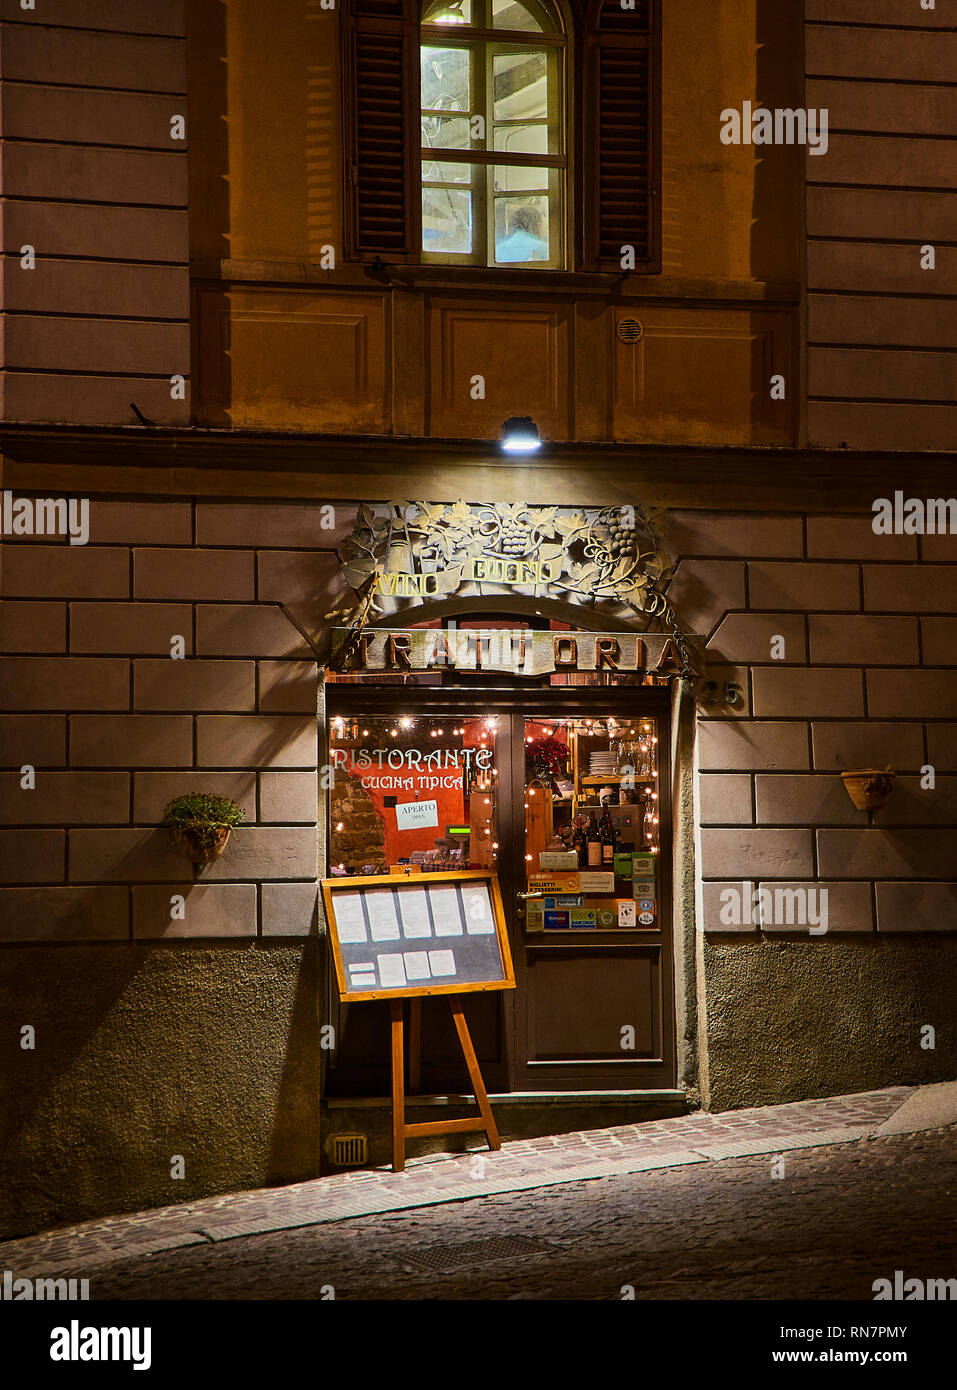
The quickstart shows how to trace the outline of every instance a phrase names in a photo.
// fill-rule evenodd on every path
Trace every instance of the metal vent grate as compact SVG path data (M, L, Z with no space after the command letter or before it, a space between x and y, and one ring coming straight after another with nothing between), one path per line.
M400 1263L431 1272L452 1272L466 1266L485 1264L501 1259L534 1257L554 1253L554 1247L523 1237L504 1237L483 1241L471 1242L450 1246L436 1246L413 1252L404 1251L401 1256L393 1257Z
M340 1134L332 1136L331 1147L331 1162L333 1166L342 1167L360 1166L367 1163L367 1137L363 1134Z

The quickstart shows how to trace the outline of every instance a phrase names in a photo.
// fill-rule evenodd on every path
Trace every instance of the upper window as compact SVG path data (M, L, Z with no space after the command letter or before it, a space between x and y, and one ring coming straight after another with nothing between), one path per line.
M421 251L423 261L512 267L530 264L552 268L564 265L564 214L566 170L564 104L565 39L554 12L536 0L424 0L420 36L421 162Z
M659 5L653 0L636 0L626 9L619 0L555 0L344 0L343 127L345 138L345 233L347 258L503 269L576 269L647 272L659 269L659 241L656 171L659 160ZM578 11L574 31L563 16Z

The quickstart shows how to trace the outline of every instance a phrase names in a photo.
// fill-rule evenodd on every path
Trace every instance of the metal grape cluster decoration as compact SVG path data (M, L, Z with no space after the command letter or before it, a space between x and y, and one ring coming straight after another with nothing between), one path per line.
M689 673L693 662L663 588L674 572L660 549L653 516L631 506L595 508L536 507L520 503L471 504L461 500L449 505L418 501L359 506L354 530L339 551L343 577L354 594L340 607L325 615L327 620L357 629L386 616L403 613L410 607L449 598L515 593L535 598L564 599L641 625L644 630L663 624L675 637Z

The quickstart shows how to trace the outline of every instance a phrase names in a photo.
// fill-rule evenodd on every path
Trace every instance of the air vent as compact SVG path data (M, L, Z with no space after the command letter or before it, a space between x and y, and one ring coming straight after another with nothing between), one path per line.
M331 1137L331 1152L330 1161L333 1166L342 1168L364 1166L367 1162L367 1136L363 1134L338 1134Z
M634 344L642 339L644 331L642 323L635 318L627 317L619 320L616 327L617 335L620 340L627 344Z

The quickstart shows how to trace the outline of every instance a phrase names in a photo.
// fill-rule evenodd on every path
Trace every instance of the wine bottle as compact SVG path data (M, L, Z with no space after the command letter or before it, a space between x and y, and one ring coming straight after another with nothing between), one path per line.
M612 868L614 864L614 857L616 845L616 840L614 827L610 813L606 807L602 820L601 830L602 864L604 868Z
M588 862L587 845L582 816L577 816L575 820L572 841L572 848L577 852L579 868L586 867Z
M586 833L587 847L587 863L589 867L601 867L603 856L601 839L598 825L595 818L594 811L592 811Z

